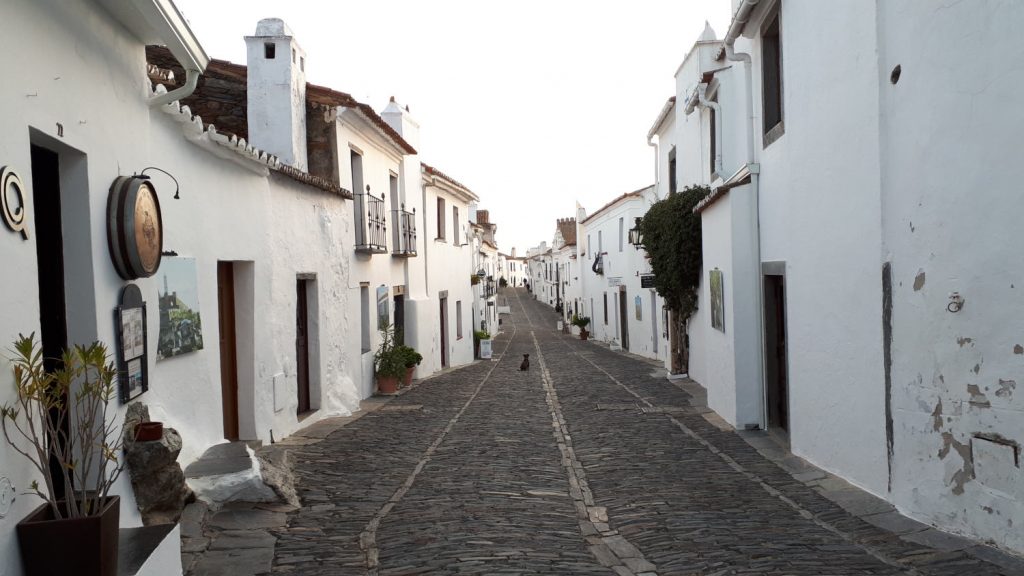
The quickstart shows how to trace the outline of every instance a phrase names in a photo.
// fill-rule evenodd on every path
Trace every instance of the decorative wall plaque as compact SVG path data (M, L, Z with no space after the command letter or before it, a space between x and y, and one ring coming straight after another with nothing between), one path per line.
M120 397L122 403L126 403L148 390L148 354L146 304L143 300L139 289L135 284L130 284L122 290L120 306L115 310L115 331L117 335L117 351Z
M122 177L117 178L111 186L107 206L107 221L108 243L113 264L119 275L126 280L149 277L155 274L160 265L163 243L162 220L159 201L152 183L145 177Z
M6 224L12 231L22 234L24 240L28 240L27 219L27 210L23 183L19 175L11 167L5 166L0 169L0 212ZM12 204L13 200L17 204Z

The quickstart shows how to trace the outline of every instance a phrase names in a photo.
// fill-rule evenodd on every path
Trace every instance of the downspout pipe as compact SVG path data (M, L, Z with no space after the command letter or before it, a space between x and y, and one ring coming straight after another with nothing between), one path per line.
M715 116L715 149L711 150L714 160L715 172L723 177L725 174L722 163L723 162L721 152L723 140L722 139L722 131L723 117L721 113L721 108L719 103L706 99L706 93L708 85L705 82L699 85L697 92L699 101L702 107L711 108Z
M744 67L747 117L746 136L746 164L751 175L751 188L753 205L750 225L752 229L753 251L756 257L754 263L756 267L754 271L757 287L755 296L757 308L761 313L757 315L758 331L760 338L762 383L766 383L766 374L765 327L763 314L764 306L764 279L761 268L762 256L760 242L759 186L760 166L754 162L755 119L753 105L752 60L750 54L735 51L734 43L742 32L753 10L760 0L745 0L737 9L723 43L724 55L729 61L742 62ZM762 430L768 428L767 403L767 386L762 384Z
M149 105L154 107L171 103L188 97L193 93L197 86L198 80L201 75L201 71L194 69L186 69L186 80L185 85L170 92L150 98L148 101Z

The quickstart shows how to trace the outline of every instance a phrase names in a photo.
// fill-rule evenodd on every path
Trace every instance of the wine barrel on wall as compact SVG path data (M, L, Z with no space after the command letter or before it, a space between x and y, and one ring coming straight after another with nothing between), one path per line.
M163 248L162 217L155 189L147 177L123 176L116 178L110 188L107 207L107 230L109 250L116 271L125 281L148 277L155 274L159 267Z

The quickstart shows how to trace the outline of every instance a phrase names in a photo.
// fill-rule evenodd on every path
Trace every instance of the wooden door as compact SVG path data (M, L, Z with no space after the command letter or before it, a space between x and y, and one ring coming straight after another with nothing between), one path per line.
M235 313L234 267L232 262L218 262L218 291L219 333L223 424L224 437L229 440L239 440L238 382L237 369L237 346Z
M619 316L621 328L621 345L624 350L629 350L628 309L629 311L627 294L625 290L621 290L619 293Z
M440 330L441 352L441 365L443 369L449 365L448 350L448 314L447 297L442 297L440 300Z
M306 279L298 279L296 293L297 297L296 314L296 349L297 397L298 401L297 413L301 414L310 410L309 358L308 311L307 291L308 283Z
M769 427L788 429L788 388L785 293L783 276L768 275L764 277L765 337L766 379L765 377L768 424Z

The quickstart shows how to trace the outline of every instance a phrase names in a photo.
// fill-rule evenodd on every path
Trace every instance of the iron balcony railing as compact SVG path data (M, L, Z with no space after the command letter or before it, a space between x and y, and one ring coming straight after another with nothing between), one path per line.
M386 218L385 203L383 197L377 198L370 193L370 187L366 185L366 193L359 192L354 194L354 205L356 212L356 251L366 253L387 253L386 238Z
M403 204L401 209L392 210L393 222L397 224L394 228L393 249L392 255L398 257L414 257L417 255L416 248L417 239L416 230L415 207L412 212L406 211Z

